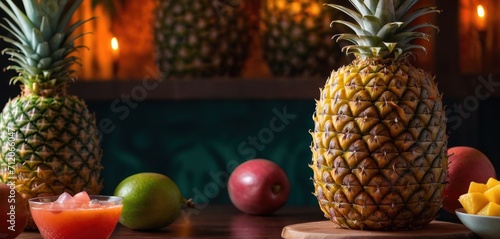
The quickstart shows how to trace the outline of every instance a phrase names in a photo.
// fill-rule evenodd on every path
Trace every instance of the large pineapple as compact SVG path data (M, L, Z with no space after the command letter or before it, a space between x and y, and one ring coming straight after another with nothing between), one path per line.
M79 20L71 24L70 19L83 0L70 1L64 0L31 0L15 1L23 4L19 6L12 0L0 1L0 8L6 12L8 17L1 26L9 32L9 36L0 36L4 41L11 43L14 47L4 49L3 53L9 55L13 64L6 69L16 70L19 74L10 81L14 83L20 83L22 91L20 95L8 102L0 115L0 181L5 183L11 181L24 198L49 195L57 195L65 191L73 194L83 190L87 191L91 194L98 194L102 188L101 171L101 149L94 115L90 113L84 101L66 92L67 84L74 79L70 67L79 61L74 54L81 46L75 46L73 41L83 35L73 36L72 32L87 21ZM35 228L34 222L30 221L29 228Z
M157 60L160 68L167 76L180 78L199 77L217 77L222 76L236 77L240 75L247 57L250 38L251 23L249 10L245 1L211 0L177 0L173 1L157 1L158 5L155 11L154 35Z
M314 76L323 77L328 75L333 67L338 67L347 62L346 57L340 54L340 46L331 40L332 29L330 28L331 14L321 3L325 1L298 0L265 0L262 4L262 11L261 15L262 19L262 44L264 57L273 75L280 77ZM342 32L347 28L340 25L334 27L334 34ZM332 13L337 15L343 16L336 13Z
M311 147L313 157L311 167L314 172L314 186L319 205L326 217L342 228L374 230L403 230L420 228L434 220L441 206L448 162L447 149L446 119L441 96L432 75L410 64L407 58L412 54L412 49L426 49L413 41L417 39L427 39L431 37L418 29L437 26L427 23L415 23L414 20L424 15L439 12L435 7L414 8L418 0L357 0L352 2L356 11L337 4L328 4L353 18L356 22L333 21L351 27L355 34L344 33L338 36L338 40L346 40L353 44L344 48L346 52L355 54L356 58L352 63L332 72L321 92L314 116L315 128L311 133L313 140Z

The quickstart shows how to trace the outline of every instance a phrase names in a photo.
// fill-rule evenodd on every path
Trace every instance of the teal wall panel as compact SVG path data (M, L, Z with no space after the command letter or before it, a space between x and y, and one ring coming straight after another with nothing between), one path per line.
M179 186L184 196L193 199L201 205L229 203L226 184L228 176L237 165L251 158L267 158L279 164L287 174L292 186L288 205L317 205L316 199L312 194L313 188L311 179L312 171L308 166L311 161L311 137L308 131L313 128L312 116L314 109L314 100L191 100L189 101L147 101L130 104L119 101L88 102L90 109L96 113L98 125L102 132L104 189L102 193L111 194L118 183L127 176L140 172L159 172L171 177Z

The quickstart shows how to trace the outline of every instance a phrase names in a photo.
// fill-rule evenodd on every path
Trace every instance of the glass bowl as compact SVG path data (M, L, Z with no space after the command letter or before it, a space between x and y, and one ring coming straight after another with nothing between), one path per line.
M41 235L45 239L52 239L56 238L61 239L108 239L113 232L121 215L123 198L114 196L90 195L91 203L62 203L56 202L59 196L38 197L29 199L29 203L31 215Z

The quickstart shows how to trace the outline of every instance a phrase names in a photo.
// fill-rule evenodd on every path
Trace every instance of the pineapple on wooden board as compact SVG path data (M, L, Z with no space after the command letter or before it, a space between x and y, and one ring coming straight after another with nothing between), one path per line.
M246 6L247 1L199 0L178 0L174 1L159 1L155 12L154 33L156 57L161 71L167 76L175 78L204 77L239 77L242 70L249 51L251 23L249 17L249 12Z
M20 1L6 0L0 2L0 7L8 16L0 26L6 29L10 34L0 38L13 46L2 51L14 64L6 68L15 71L19 74L11 79L11 83L21 83L21 93L6 104L0 116L0 183L14 183L17 191L25 198L60 194L65 191L74 194L83 190L91 194L98 194L102 188L101 169L101 151L98 131L94 115L88 109L84 101L75 96L67 94L66 88L73 79L73 70L69 68L74 64L79 64L79 58L73 54L82 46L74 46L73 41L84 35L73 35L73 31L89 20L78 20L70 25L70 19L83 0L68 1L64 0L26 0ZM27 228L36 228L31 218Z
M340 54L340 45L331 39L332 33L330 26L332 15L339 15L338 18L344 17L339 13L328 12L326 8L322 5L324 1L298 0L263 0L261 15L262 20L261 29L263 53L265 59L268 64L272 74L279 77L305 77L309 76L318 77L327 77L332 69L347 63L347 58L342 54ZM344 26L338 25L334 27L333 34L341 32L346 29Z
M353 23L340 20L332 22L346 25L355 32L337 35L338 40L346 40L352 44L343 48L347 53L354 53L356 60L332 72L320 94L313 117L315 128L311 133L313 140L311 147L314 190L320 207L325 214L337 227L370 230L405 230L423 227L435 219L441 206L448 166L447 147L446 118L441 95L431 74L411 65L408 60L414 49L426 50L413 41L417 39L429 39L429 35L419 31L423 28L438 28L430 23L411 24L414 20L424 15L440 12L433 6L413 8L419 0L352 0L354 10L338 4L327 4L355 19Z

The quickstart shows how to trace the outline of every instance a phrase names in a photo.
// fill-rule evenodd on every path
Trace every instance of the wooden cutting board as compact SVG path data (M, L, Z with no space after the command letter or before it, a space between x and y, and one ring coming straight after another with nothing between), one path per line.
M342 229L336 229L331 221L320 221L316 222L312 222L288 225L282 229L282 237L286 239L344 239L365 238L369 239L376 238L401 238L410 239L408 238L430 239L434 238L445 239L451 238L456 239L465 239L478 238L475 234L463 225L461 224L438 221L434 221L422 229L406 231L374 231Z

